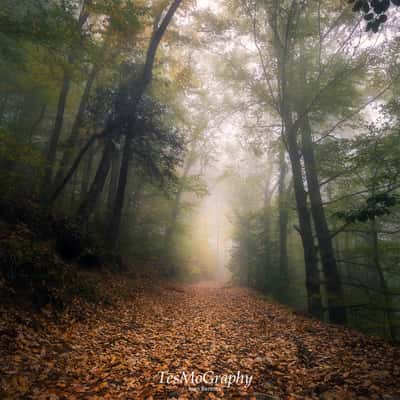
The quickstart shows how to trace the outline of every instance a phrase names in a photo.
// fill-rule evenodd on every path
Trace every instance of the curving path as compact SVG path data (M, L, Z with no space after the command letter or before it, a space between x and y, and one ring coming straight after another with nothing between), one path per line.
M210 284L179 286L161 286L150 289L143 288L117 306L96 308L83 317L69 315L65 322L51 323L45 317L27 321L1 309L4 318L0 324L0 372L2 392L1 399L194 399L201 398L218 399L222 398L277 399L400 399L400 349L345 328L328 325L294 314L284 307L275 304L248 290L239 288L223 288Z

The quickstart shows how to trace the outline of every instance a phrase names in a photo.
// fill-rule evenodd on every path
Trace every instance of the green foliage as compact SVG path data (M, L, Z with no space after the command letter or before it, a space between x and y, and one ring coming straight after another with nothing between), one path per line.
M338 212L335 214L337 217L345 219L349 223L362 222L366 222L385 215L389 215L393 206L397 204L398 200L396 196L385 193L381 193L374 196L368 198L365 205L359 209L342 212Z
M243 215L236 215L235 228L233 239L234 245L231 252L231 256L230 269L235 277L240 283L261 289L264 289L266 284L264 270L267 266L262 264L265 259L262 255L267 251L271 251L271 248L265 249L263 213L257 212L253 212Z
M58 3L45 0L41 0L36 2L27 1L23 1L18 8L14 7L13 1L6 0L0 11L0 43L9 45L0 47L0 51L4 51L3 55L9 55L15 58L15 54L9 52L19 48L17 44L22 41L30 41L31 43L45 47L53 51L61 52L72 48L75 44L79 43L81 38L79 32L76 28L78 22L74 16L74 8L64 9Z
M366 222L392 213L398 203L398 196L400 165L399 151L400 145L400 137L396 128L388 126L379 129L371 127L369 133L349 141L344 139L341 153L335 152L336 162L345 167L345 172L341 178L343 188L350 187L354 195L351 209L339 210L334 214L338 217L345 219L348 223L361 222ZM352 174L353 170L357 170L360 179L355 183ZM326 158L325 163L330 159Z
M136 4L138 2L130 1L101 0L99 1L91 1L87 6L87 11L99 17L98 25L98 29L102 34L107 42L117 45L124 43L124 47L129 48L134 47L134 42L130 43L128 41L134 41L136 36L144 27L144 21L149 22L150 18L150 8Z
M181 180L180 184L185 192L190 192L200 199L205 197L209 194L209 190L207 184L204 180L202 176L198 175L191 175L191 176L183 178Z

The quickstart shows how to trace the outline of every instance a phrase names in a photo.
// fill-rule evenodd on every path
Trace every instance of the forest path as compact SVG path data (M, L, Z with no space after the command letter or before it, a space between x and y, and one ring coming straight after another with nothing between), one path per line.
M0 324L1 347L0 375L4 398L41 399L193 399L199 398L300 399L400 399L400 349L341 327L331 326L296 315L286 308L270 302L247 289L235 288L223 288L210 284L178 286L166 285L136 291L133 297L126 299L116 307L97 307L81 322L73 318L65 325L47 324L40 320L25 324L20 321L8 322L8 334ZM229 388L222 384L212 385L219 391L207 392L201 383L191 388L183 384L166 384L167 375L163 375L164 382L160 384L161 372L197 374L211 371L216 375L252 376L251 386L247 387L245 381L233 382ZM205 379L213 378L210 372Z

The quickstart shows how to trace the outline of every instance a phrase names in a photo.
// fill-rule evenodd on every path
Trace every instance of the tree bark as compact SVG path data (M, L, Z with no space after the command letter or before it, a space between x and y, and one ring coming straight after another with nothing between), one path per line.
M40 125L43 120L44 117L47 109L47 104L43 104L41 107L40 112L38 117L33 124L30 130L30 139L29 137L30 143L32 140L36 130Z
M272 271L272 260L271 229L272 222L271 203L272 198L275 188L271 188L271 184L273 173L273 165L271 162L266 173L264 196L264 241L265 259L264 264L258 270L258 275L257 279L258 289L264 291L270 290L275 294L274 288L268 286L268 278Z
M70 180L74 175L80 163L89 149L91 148L96 141L98 139L106 137L106 141L112 139L107 137L106 136L106 132L102 132L101 134L93 135L87 142L81 150L77 156L69 171L51 196L49 200L49 204L55 202L66 186Z
M46 167L43 182L43 196L46 201L50 193L49 191L52 183L54 166L56 158L57 149L62 129L64 119L64 115L68 96L71 84L71 73L69 69L75 61L71 53L68 57L68 65L64 68L63 81L58 101L56 118L54 126L47 149L46 156ZM86 11L86 0L84 0L81 9L78 21L78 29L81 30L89 15Z
M328 226L322 201L315 157L311 133L311 128L308 116L304 116L301 124L302 150L307 182L313 220L320 251L322 267L325 276L329 314L330 321L340 324L345 324L347 319L346 316L346 310L344 306L344 297L342 288L340 274L337 265L330 232Z
M174 199L170 219L165 231L163 243L163 253L166 257L167 263L169 263L170 253L172 245L172 241L173 235L175 231L177 221L180 211L181 206L181 202L184 191L184 186L183 182L188 176L191 168L195 162L195 158L194 153L191 153L185 166L181 177L181 181ZM172 274L173 272L171 265L167 265L168 273Z
M95 147L92 147L87 157L85 165L83 169L83 174L81 183L80 198L82 202L83 200L87 194L89 187L91 173L95 154Z
M129 216L129 207L132 207L132 218L128 218L124 221L124 225L127 226L135 226L137 221L138 213L139 204L143 191L145 184L145 179L142 177L140 177L138 183L137 183L133 194L129 200L129 203L126 211Z
M129 166L130 161L132 157L132 151L131 146L133 138L136 121L136 112L138 104L152 79L153 69L157 50L166 30L179 6L182 0L174 0L159 25L158 25L160 17L156 17L152 36L146 54L145 66L139 79L128 83L128 87L131 91L131 98L123 108L123 112L129 116L127 120L127 132L126 139L119 177L118 187L112 214L106 234L107 243L111 250L115 250L115 248L119 234L123 206L126 188Z
M107 210L108 218L110 218L112 214L118 188L118 183L120 171L121 163L121 151L115 147L111 159L111 168L110 181L108 191L107 206Z
M84 92L83 92L79 106L78 111L73 124L70 135L66 143L66 147L63 154L55 179L55 183L56 187L60 184L65 175L65 173L71 162L79 135L79 130L83 122L84 114L89 98L91 90L97 74L97 70L96 66L93 66L90 74L85 86Z
M64 116L68 94L70 89L71 80L70 73L66 71L64 71L63 81L58 101L57 112L56 116L55 123L47 148L46 155L46 166L45 173L43 181L43 193L45 197L48 191L51 186L53 175L53 170L56 157L57 148L60 137L63 124Z
M105 237L106 243L110 250L115 250L116 245L118 240L125 194L130 164L132 159L132 135L128 135L125 142L119 174L119 178L114 203L112 207L112 213L110 217Z
M74 178L72 180L71 185L70 200L70 204L69 209L72 215L74 213L74 209L76 201L76 190L78 183L78 174L75 174Z
M372 260L374 268L378 274L379 282L379 289L383 297L384 303L385 315L386 321L389 331L390 336L392 340L397 340L397 331L396 326L391 310L391 301L390 297L388 293L388 288L387 284L382 268L380 260L379 249L379 244L377 224L376 220L373 220L370 225L370 231L372 246Z
M302 170L298 145L296 136L296 130L289 125L289 129L287 133L288 150L292 168L294 191L300 228L300 232L303 248L306 272L306 286L308 297L308 309L311 314L318 318L322 318L322 303L320 289L320 283L318 265L316 250L314 243L312 226L307 201L307 195L304 186Z
M283 26L280 26L279 4L278 0L274 0L270 12L269 21L273 34L273 45L275 50L278 67L278 75L279 93L277 97L279 104L279 111L282 121L284 129L282 133L282 137L286 142L292 169L294 191L300 228L300 234L302 242L306 273L306 283L308 310L311 314L318 318L322 318L322 303L320 289L320 283L317 256L314 241L311 221L307 201L307 197L303 180L303 174L299 149L297 141L298 131L298 123L294 124L293 121L290 99L290 94L288 90L288 78L287 67L289 59L291 55L291 35L293 31L293 26L298 8L298 2L292 1L288 14L285 18Z
M84 224L87 222L97 203L99 196L103 190L107 176L109 172L114 144L111 136L108 136L105 143L101 159L93 182L91 186L89 191L82 202L78 210L78 215Z
M286 153L283 144L280 151L280 163L279 186L278 190L279 192L279 200L278 198L279 206L279 261L280 283L280 300L287 300L289 282L288 263L287 243L288 229L288 215L287 192L286 180L287 172L287 164L285 158Z

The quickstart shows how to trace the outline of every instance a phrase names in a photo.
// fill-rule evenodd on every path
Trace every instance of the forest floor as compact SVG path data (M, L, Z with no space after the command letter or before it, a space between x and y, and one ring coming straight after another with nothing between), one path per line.
M218 287L212 284L182 285L162 284L149 286L144 283L136 285L118 304L104 306L90 306L79 304L73 309L56 318L52 310L46 309L36 315L28 312L0 307L0 399L193 399L202 398L294 399L400 399L400 348L345 328L325 324L295 313L247 289ZM221 381L217 385L191 384L191 372L194 378L209 371L205 378L207 382L219 375ZM189 381L175 382L165 371L177 374L186 373Z

